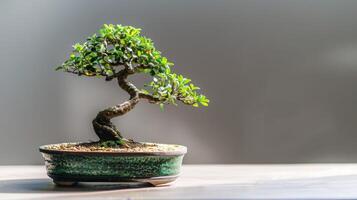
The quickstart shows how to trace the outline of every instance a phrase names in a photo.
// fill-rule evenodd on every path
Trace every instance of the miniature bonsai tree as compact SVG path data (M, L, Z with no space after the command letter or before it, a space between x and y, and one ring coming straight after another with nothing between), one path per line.
M128 26L105 24L99 31L99 33L91 36L83 43L78 43L73 46L73 50L68 59L60 66L56 70L72 73L80 76L95 77L103 77L107 81L116 80L119 86L128 93L130 97L127 101L100 111L92 122L94 130L101 142L114 142L119 145L129 147L132 140L125 139L117 128L111 121L112 118L123 115L133 109L138 102L143 99L153 104L158 104L162 109L165 104L170 104L177 105L177 101L196 107L203 106L208 106L209 100L203 95L197 93L198 87L191 83L191 80L180 75L172 72L171 68L174 64L164 57L154 46L152 40L140 34L141 29ZM149 83L144 85L144 89L140 89L127 80L128 77L138 73L142 73L150 75L153 80Z

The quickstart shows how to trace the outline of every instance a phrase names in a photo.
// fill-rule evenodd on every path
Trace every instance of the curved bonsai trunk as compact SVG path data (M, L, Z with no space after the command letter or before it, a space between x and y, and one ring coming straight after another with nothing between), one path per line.
M129 75L135 73L129 69L122 69L118 74L118 83L121 88L129 93L130 99L123 103L106 109L98 113L96 117L92 122L95 133L99 137L101 141L114 140L122 140L123 138L121 134L115 126L111 121L112 118L123 115L133 109L139 101L139 92L137 88L132 84L126 80Z
M97 135L100 139L101 141L112 140L119 140L123 139L122 135L121 134L116 127L111 121L112 118L122 115L130 111L138 102L139 98L137 97L129 100L121 104L106 109L98 113L96 117L92 122L94 130Z

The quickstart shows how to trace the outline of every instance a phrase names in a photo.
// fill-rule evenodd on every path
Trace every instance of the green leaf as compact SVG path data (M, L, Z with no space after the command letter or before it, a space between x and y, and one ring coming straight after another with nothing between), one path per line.
M83 50L83 46L81 44L77 43L74 45L73 44L74 51L75 49L78 53L79 52Z
M204 102L199 102L204 106L208 106L208 103Z

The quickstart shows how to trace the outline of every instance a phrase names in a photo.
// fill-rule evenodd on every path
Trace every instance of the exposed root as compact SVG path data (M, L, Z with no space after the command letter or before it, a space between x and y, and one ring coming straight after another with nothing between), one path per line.
M131 139L121 138L123 139L117 140L99 141L98 144L99 146L109 148L131 148L144 147L148 144L140 143L141 142L136 142Z
M119 131L112 122L108 119L104 117L99 113L96 118L92 121L93 127L95 132L102 142L103 141L113 141L122 140L122 137Z

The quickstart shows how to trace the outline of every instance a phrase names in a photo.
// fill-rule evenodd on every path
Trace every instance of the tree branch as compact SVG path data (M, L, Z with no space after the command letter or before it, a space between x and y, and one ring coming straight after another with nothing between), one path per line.
M147 99L149 102L150 103L156 104L157 103L162 102L158 99L160 98L153 97L153 96L149 94L139 93L139 98L143 99Z
M191 102L187 102L187 100L183 97L181 96L177 96L176 100L177 98L177 100L182 102L183 103L187 105L193 105L195 102L192 100ZM186 100L186 102L184 101Z

